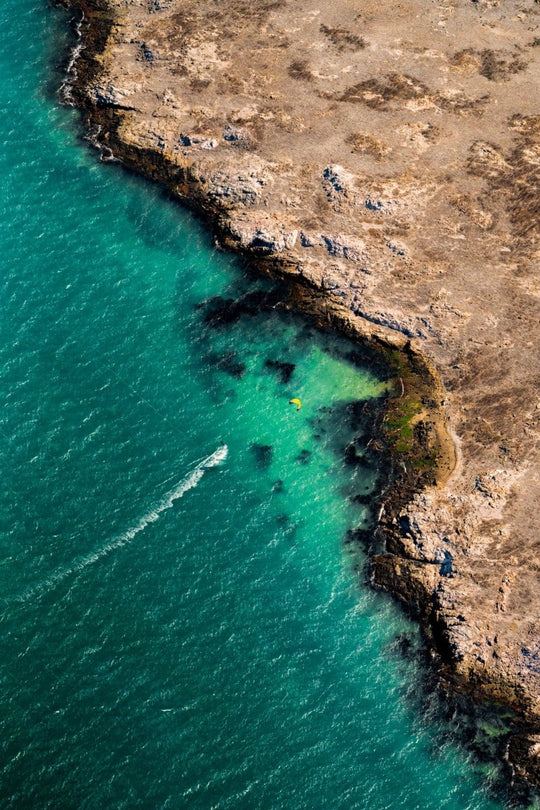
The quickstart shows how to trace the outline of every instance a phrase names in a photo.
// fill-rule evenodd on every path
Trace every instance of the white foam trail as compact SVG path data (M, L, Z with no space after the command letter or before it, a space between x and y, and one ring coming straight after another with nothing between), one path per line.
M75 29L77 38L77 42L71 52L69 61L65 71L67 77L62 83L59 90L60 100L67 105L74 106L74 101L72 91L72 87L77 78L77 62L81 53L85 48L84 42L82 38L82 28L86 21L85 16L83 12L81 19L75 25Z
M155 522L163 512L171 508L175 500L179 499L188 491L198 485L206 470L218 465L226 459L228 452L228 445L222 445L213 453L198 463L191 473L180 482L171 490L163 496L161 500L133 526L113 539L96 551L75 561L71 566L60 569L38 585L28 590L16 599L20 602L24 602L41 597L70 575L77 574L113 551L130 543L137 534L141 532L151 523Z

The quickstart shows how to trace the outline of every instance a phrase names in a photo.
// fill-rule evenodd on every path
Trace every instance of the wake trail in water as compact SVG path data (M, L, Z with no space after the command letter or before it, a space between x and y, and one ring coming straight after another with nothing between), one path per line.
M222 445L213 453L198 463L193 470L172 489L164 495L154 507L143 515L138 522L124 532L116 536L103 546L94 552L77 560L71 565L59 570L37 585L29 589L20 596L14 600L23 603L42 596L71 575L76 575L88 567L112 552L128 544L151 523L157 521L161 514L172 507L173 503L191 489L196 487L208 469L219 465L226 459L228 452L228 445Z

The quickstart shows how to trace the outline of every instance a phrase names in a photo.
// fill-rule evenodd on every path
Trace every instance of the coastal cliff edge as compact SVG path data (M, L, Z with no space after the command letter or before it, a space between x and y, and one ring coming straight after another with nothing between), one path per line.
M381 496L372 571L373 583L392 592L420 617L439 659L443 680L479 700L511 708L515 714L505 756L516 773L540 785L540 584L539 580L540 496L540 280L538 276L540 221L540 7L536 3L462 0L351 3L338 0L329 7L312 0L197 0L61 0L78 14L82 37L71 59L64 96L85 111L89 136L106 160L115 160L168 187L173 197L208 217L221 245L251 257L264 272L287 283L291 305L381 353L397 384L379 430L395 467L391 489Z

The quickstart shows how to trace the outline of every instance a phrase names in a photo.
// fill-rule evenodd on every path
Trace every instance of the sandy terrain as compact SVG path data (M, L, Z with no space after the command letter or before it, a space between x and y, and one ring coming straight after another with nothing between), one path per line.
M407 347L430 380L430 391L416 399L414 375L396 360L396 375L405 382L393 414L394 454L410 464L410 433L418 439L420 422L429 435L426 457L411 463L432 473L433 482L384 515L378 532L387 545L374 561L374 579L418 610L440 653L444 677L482 699L495 699L516 709L518 718L508 755L517 770L540 782L540 466L540 276L540 6L531 1L465 0L341 1L321 5L317 0L71 0L86 15L86 45L76 65L75 101L87 110L94 139L106 160L113 157L168 185L176 196L208 214L222 243L251 255L302 293L302 304L338 326L389 346Z

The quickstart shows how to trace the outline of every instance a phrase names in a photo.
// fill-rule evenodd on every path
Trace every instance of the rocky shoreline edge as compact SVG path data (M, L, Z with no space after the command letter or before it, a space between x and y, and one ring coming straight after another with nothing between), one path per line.
M442 489L460 464L459 444L448 423L445 388L434 363L403 335L385 332L367 321L351 316L350 310L331 291L299 274L286 257L267 248L247 247L240 242L230 222L231 212L206 195L196 173L169 162L159 149L140 149L122 139L118 130L122 107L96 102L87 91L102 69L101 56L116 20L107 0L56 0L56 4L76 11L80 18L74 23L79 40L67 67L70 75L62 91L63 101L79 108L84 115L88 141L100 151L102 162L114 161L167 189L173 198L194 211L210 225L220 245L245 255L262 274L286 284L288 295L283 305L309 317L321 328L333 330L358 342L374 364L389 369L395 391L385 402L385 408L370 416L373 434L372 450L385 459L389 477L378 501L378 516L374 532L355 538L370 547L370 577L372 584L393 594L420 621L444 688L515 713L502 753L513 777L540 786L540 722L527 694L481 670L460 665L462 659L452 639L438 587L441 576L452 578L453 552L427 547L417 539L422 535L418 512L432 510L432 493ZM353 445L347 449L354 464Z

